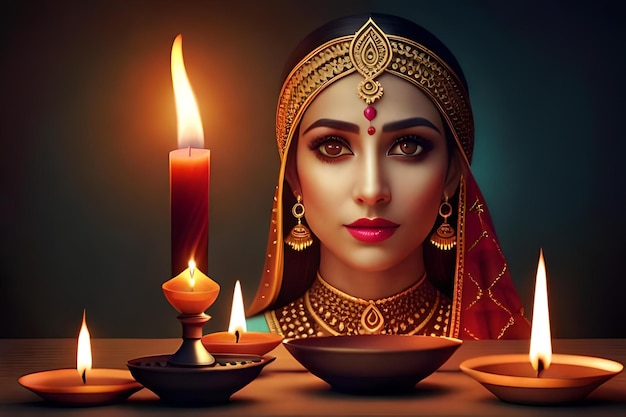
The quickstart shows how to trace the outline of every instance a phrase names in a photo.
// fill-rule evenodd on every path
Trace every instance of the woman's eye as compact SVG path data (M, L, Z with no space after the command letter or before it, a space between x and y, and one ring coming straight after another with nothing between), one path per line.
M417 156L432 149L432 142L420 137L416 136L406 136L400 138L396 140L394 144L391 148L388 153L389 155L410 156Z
M320 157L331 158L336 158L340 157L344 155L351 155L353 154L347 143L343 139L336 137L326 137L314 142L311 146L311 149L319 153Z

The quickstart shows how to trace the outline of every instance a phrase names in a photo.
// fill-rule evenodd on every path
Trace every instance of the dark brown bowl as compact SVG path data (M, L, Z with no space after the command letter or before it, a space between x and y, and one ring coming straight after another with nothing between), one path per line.
M415 385L443 365L463 342L458 339L443 337L396 335L359 335L355 336L336 336L289 339L282 341L285 347L297 361L313 374L330 384L332 389L343 392L362 394L385 394L405 392L415 389Z
M265 366L274 361L275 357L269 356L222 354L214 355L216 362L214 366L198 367L183 367L173 366L168 363L169 355L153 356L135 359L128 361L127 365L133 377L146 388L154 392L162 401L174 404L190 406L222 404L228 402L231 396L254 380Z

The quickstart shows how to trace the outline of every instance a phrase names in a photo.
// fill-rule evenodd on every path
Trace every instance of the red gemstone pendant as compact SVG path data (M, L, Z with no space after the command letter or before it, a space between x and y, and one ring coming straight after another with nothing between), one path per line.
M369 121L371 121L376 117L377 113L376 109L372 106L370 105L365 108L364 113L365 118Z

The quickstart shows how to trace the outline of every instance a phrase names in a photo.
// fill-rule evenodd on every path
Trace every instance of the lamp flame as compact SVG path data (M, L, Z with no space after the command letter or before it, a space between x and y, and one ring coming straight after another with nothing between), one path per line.
M551 363L552 355L551 337L548 302L546 275L543 251L541 250L538 264L535 288L531 335L529 357L533 369L539 373L549 367Z
M189 147L202 148L204 144L204 137L203 128L196 100L189 81L185 68L182 50L182 36L180 33L175 39L172 47L171 56L171 72L176 105L178 134L178 147L181 148Z
M190 260L188 263L190 278L189 280L191 289L193 290L195 285L195 280L194 273L195 275L196 264L194 260Z
M83 383L86 383L86 375L88 370L91 370L92 366L92 356L90 340L90 335L86 325L86 313L84 309L82 324L78 337L77 354L77 370L83 381Z
M229 325L228 332L235 334L235 332L239 332L239 336L247 330L244 311L243 300L240 282L241 281L237 280L235 286L233 296L233 301L231 311L230 321Z

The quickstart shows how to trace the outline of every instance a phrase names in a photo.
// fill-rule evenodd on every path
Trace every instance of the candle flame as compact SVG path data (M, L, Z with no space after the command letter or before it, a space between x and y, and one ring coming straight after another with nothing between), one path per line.
M549 367L551 363L552 355L551 336L548 304L547 283L543 251L541 250L538 264L535 288L530 347L529 356L533 369L539 373Z
M81 326L78 338L77 355L77 371L82 378L84 384L86 381L86 375L88 370L91 370L92 366L92 356L90 339L90 335L86 323L86 313L84 309L83 315L82 326Z
M233 296L233 301L231 311L230 321L229 325L228 332L234 334L237 330L241 336L247 329L246 325L242 294L240 282L241 281L237 280L235 286Z
M190 278L189 282L190 282L191 289L193 290L195 285L195 280L194 273L195 275L196 264L194 260L190 260L188 263Z
M189 147L202 148L204 144L204 137L203 128L196 100L189 81L185 68L182 50L182 36L180 33L175 39L172 47L171 56L171 72L176 105L178 132L178 147L181 148Z

